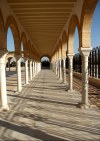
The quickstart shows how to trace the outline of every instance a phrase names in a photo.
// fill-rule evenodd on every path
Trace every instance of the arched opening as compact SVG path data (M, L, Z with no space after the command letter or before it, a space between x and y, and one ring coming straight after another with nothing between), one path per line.
M81 73L81 68L82 64L81 60L81 56L78 50L79 48L79 38L78 29L76 26L74 34L74 53L73 64L73 68L75 72L77 72Z
M41 58L41 69L50 69L50 59L47 57L45 56Z
M6 70L8 71L15 70L16 66L16 60L14 56L13 55L11 56L8 55L6 65Z
M7 33L7 48L8 52L14 52L15 51L14 38L10 27L9 26Z
M75 54L78 53L79 43L79 37L78 32L78 28L76 26L74 34L74 52Z
M6 39L7 37L8 29L10 28L12 32L14 39L14 47L15 49L14 50L16 54L19 54L20 53L20 49L21 45L20 38L19 30L16 22L13 16L8 16L6 22L5 28L6 34Z
M68 73L69 77L68 78L69 86L69 90L73 90L73 88L76 89L74 86L74 83L73 83L75 79L76 78L72 76L74 76L73 69L74 67L74 70L76 65L75 64L75 58L74 53L77 52L78 52L79 45L79 39L77 38L80 38L78 36L80 35L78 35L80 32L79 20L78 17L75 15L73 15L70 21L69 25L68 40L68 66L69 64L68 69ZM76 40L78 39L78 41ZM77 44L76 42L77 42L78 42ZM76 44L75 46L75 42ZM73 59L73 63L72 61Z
M74 43L77 42L77 40L75 38L79 39L76 37L78 37L78 35L80 31L79 20L77 16L75 15L74 14L71 18L69 25L68 36L68 54L72 54L76 52L77 52L78 48L77 50L78 47L74 48ZM77 45L76 43L76 46L80 44L78 43ZM79 42L79 40L78 41Z
M7 81L7 92L9 95L9 91L11 93L15 91L17 91L17 85L18 87L17 82L17 75L16 70L17 72L16 63L16 59L14 58L15 56L16 55L20 53L20 45L21 47L20 41L20 37L17 25L15 20L12 16L8 16L7 20L6 21L5 29L6 33L7 49L9 53L8 52L7 58L11 57L10 56L12 57L10 61L9 59L9 62L11 67L10 71L6 71Z
M6 70L9 71L11 71L11 67L14 67L16 66L14 62L14 65L12 64L14 60L14 54L15 50L14 39L13 34L10 27L9 26L7 33L7 47L8 53L7 57ZM12 69L13 69L14 68L12 68ZM7 73L8 73L9 72L7 72Z

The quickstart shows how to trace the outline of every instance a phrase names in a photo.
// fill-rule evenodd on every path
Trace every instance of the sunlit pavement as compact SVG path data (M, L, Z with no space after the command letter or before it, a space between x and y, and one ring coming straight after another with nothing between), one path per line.
M16 86L11 91L11 87L9 87L8 94L8 98L10 107L10 111L0 111L0 139L3 140L14 140L21 141L19 140L50 141L59 141L63 140L74 141L100 141L100 111L98 108L82 109L78 108L77 104L81 101L81 96L77 91L74 93L68 93L67 91L68 87L59 80L58 79L52 71L48 70L42 70L30 83L29 85L25 86L23 86L23 89L21 93L15 93L16 89ZM16 76L14 73L13 78L14 76L16 80ZM16 81L15 80L15 85L16 85ZM24 81L23 79L23 83L24 85ZM8 82L8 77L7 80Z

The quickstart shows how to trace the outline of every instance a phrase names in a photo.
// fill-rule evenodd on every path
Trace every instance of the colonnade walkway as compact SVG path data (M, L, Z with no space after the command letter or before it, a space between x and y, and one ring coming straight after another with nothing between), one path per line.
M64 141L62 140L71 141L100 141L100 111L97 107L92 107L88 109L82 109L78 107L78 102L82 101L81 100L81 96L78 92L70 93L67 92L67 86L60 81L54 73L50 70L41 70L43 71L39 72L37 76L31 81L30 81L29 85L23 86L22 92L18 93L14 93L13 90L8 91L8 99L10 106L11 106L9 111L0 111L0 140L15 140L19 141L23 140L46 141ZM13 86L15 82L13 78L13 84L12 82Z

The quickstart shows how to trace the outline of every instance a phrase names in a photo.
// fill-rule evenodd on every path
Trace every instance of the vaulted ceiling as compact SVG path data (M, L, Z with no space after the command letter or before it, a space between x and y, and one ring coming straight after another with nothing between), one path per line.
M25 30L30 36L38 50L40 56L47 55L51 56L52 52L54 49L54 47L59 36L70 15L75 4L77 0L7 0L7 1L9 4L15 15L18 19Z

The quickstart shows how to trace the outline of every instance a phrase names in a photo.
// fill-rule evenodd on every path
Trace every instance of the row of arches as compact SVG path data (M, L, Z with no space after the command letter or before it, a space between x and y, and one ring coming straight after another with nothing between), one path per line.
M62 34L57 43L54 54L52 56L52 68L56 75L66 83L66 56L68 59L68 67L69 65L68 71L69 81L68 79L69 87L69 92L73 92L73 66L74 48L74 38L75 30L77 30L78 38L80 38L76 41L79 41L78 46L78 50L82 58L82 98L81 105L84 106L88 107L89 103L88 98L88 57L92 48L91 47L91 29L93 17L94 11L96 7L96 5L98 6L100 2L99 0L93 0L91 4L91 0L87 0L87 1L84 0L84 2L82 8L80 19L79 18L77 15L72 15L69 22L67 30L65 29Z
M88 1L84 1L82 9L81 18L79 19L77 15L72 15L68 25L68 30L65 29L62 34L62 35L58 41L56 46L55 51L56 53L56 51L61 45L62 43L62 50L65 50L61 52L63 52L62 57L66 57L66 50L67 52L68 53L74 53L74 37L75 29L77 29L78 33L79 41L78 39L79 43L79 48L83 47L84 48L90 48L91 46L91 32L92 22L94 11L96 7L97 1L99 6L100 1L94 0L93 2L92 0L92 5L90 0L86 0Z
M12 58L16 58L13 60L16 61L16 65L17 83L17 92L21 92L22 88L22 84L21 69L21 61L22 57L24 59L25 67L25 84L28 84L29 82L29 78L31 81L33 77L35 77L40 70L40 62L39 64L40 59L38 54L31 41L26 35L24 31L20 32L19 33L19 29L17 23L15 19L12 15L7 17L5 24L4 21L3 16L4 12L3 14L1 10L0 11L0 103L1 109L6 110L10 109L9 108L7 95L7 91L6 74L7 76L6 70L6 66L7 60L11 61ZM8 55L12 54L11 55L11 56ZM11 41L12 39L12 43ZM30 75L30 79L29 77Z
M61 38L59 38L59 39L52 57L49 56L49 59L52 63L52 67L58 76L62 79L66 78L66 74L65 65L66 56L68 56L69 60L69 71L68 69L69 77L69 91L73 93L73 64L74 46L74 35L76 27L77 27L79 39L79 49L80 53L82 56L82 67L83 65L82 74L82 79L83 83L82 90L83 88L82 95L82 104L84 104L88 105L88 75L87 71L88 67L88 56L90 52L91 48L91 41L90 43L91 35L91 27L93 14L98 0L92 0L92 4L90 0L84 0L82 8L81 16L80 17L76 15L75 14L71 16L70 20L68 23L68 27L66 31L66 26L62 34ZM21 56L25 58L26 78L28 70L27 72L28 59L30 59L30 68L33 67L36 68L36 66L32 65L33 59L37 64L40 60L40 56L39 55L34 48L33 44L32 44L31 40L28 39L25 33L26 32L19 33L19 29L16 21L13 16L8 16L5 23L4 22L3 18L2 11L0 11L0 48L1 52L0 61L0 73L1 79L0 77L2 101L4 107L7 107L6 89L6 84L5 67L5 58L7 54L7 50L10 51L7 47L7 34L8 30L11 30L14 40L14 48L13 50L16 57L18 74L18 86L20 90L21 84L20 86L21 80L21 75L20 60ZM31 71L30 73L32 74L32 70L30 69Z
M1 10L0 11L0 49L3 51L10 51L14 51L17 56L19 54L20 56L22 52L26 58L27 57L31 56L32 59L38 59L39 61L39 56L38 56L36 51L33 46L30 39L29 41L26 36L25 32L22 32L21 35L20 35L18 27L16 22L13 16L8 16L8 17L5 24L4 23L4 22ZM7 41L9 40L9 36L6 35L9 33L9 35L12 34L11 36L12 36L14 41L12 50L11 49L9 50L9 48L7 48L7 44L8 46ZM32 54L34 55L31 55Z

